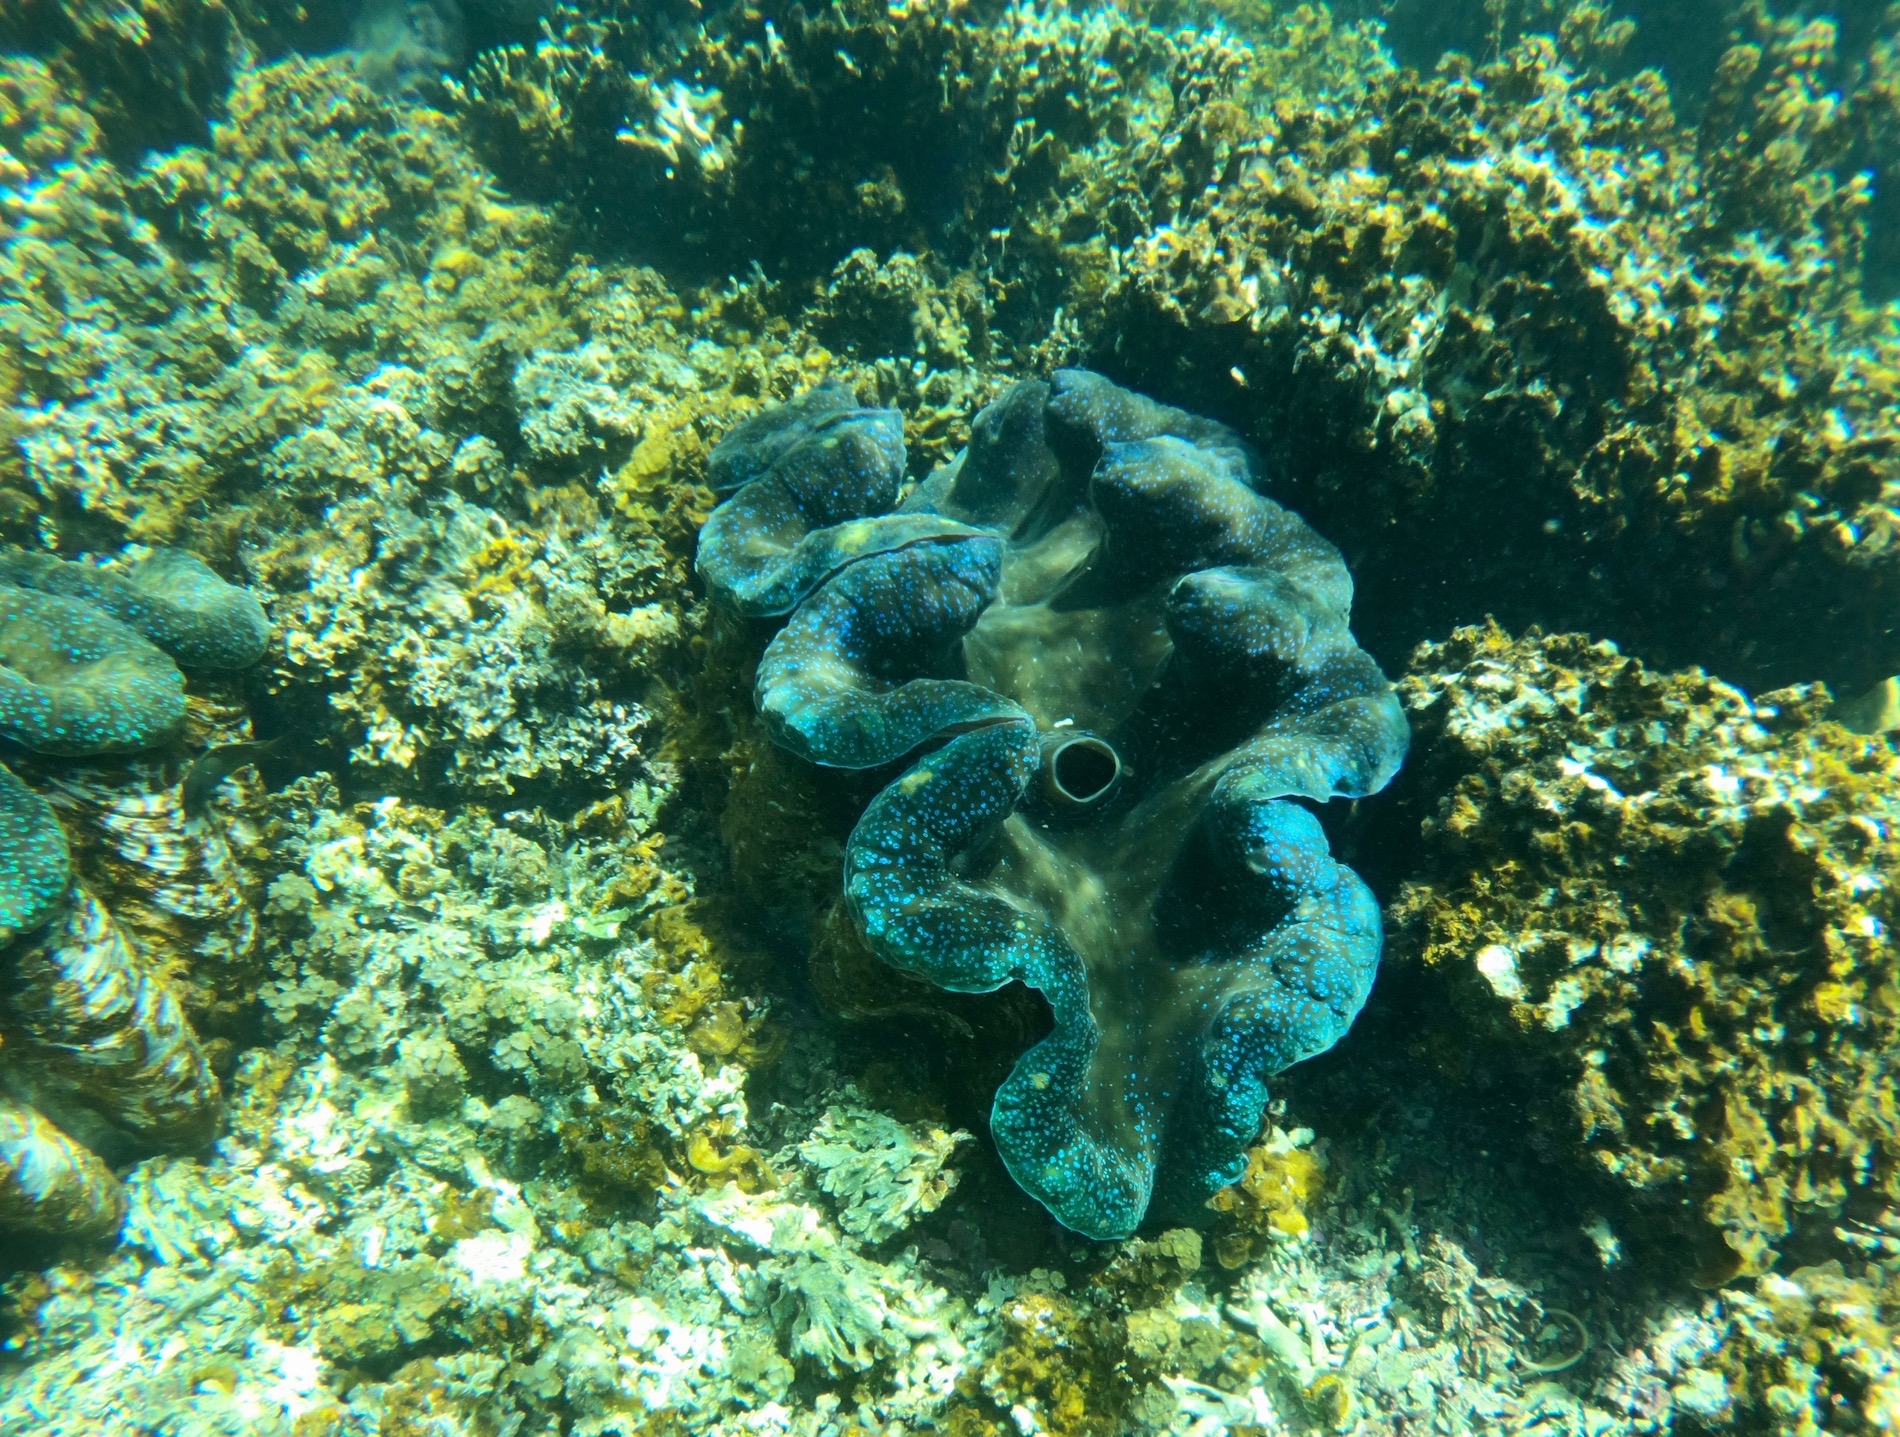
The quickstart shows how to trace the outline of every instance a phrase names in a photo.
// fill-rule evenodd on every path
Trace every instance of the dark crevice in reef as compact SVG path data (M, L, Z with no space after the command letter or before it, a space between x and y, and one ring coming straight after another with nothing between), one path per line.
M1368 650L1390 671L1400 670L1418 642L1491 616L1508 628L1595 632L1660 667L1704 666L1754 692L1817 679L1854 694L1900 663L1900 606L1871 599L1896 584L1885 571L1802 559L1777 538L1748 555L1741 531L1766 533L1760 521L1739 514L1726 531L1690 538L1657 514L1600 515L1605 504L1548 449L1548 432L1530 407L1504 402L1464 426L1460 448L1395 494L1390 463L1340 440L1359 400L1345 392L1302 393L1297 365L1239 331L1201 325L1188 332L1138 309L1099 343L1089 361L1118 380L1175 404L1190 404L1235 426L1268 457L1268 492L1305 516L1340 546L1355 576L1354 623ZM1883 455L1876 447L1840 479L1844 499L1865 501Z
M231 12L220 0L128 7L122 14L94 16L61 0L12 0L0 8L0 47L49 57L64 86L92 112L108 151L122 163L133 165L149 150L205 141L210 120L221 112L239 33Z

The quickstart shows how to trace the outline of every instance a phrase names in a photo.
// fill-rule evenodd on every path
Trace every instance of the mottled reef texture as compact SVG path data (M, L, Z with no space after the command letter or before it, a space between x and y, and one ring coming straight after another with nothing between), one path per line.
M70 3L0 6L0 541L67 559L186 549L266 605L267 653L188 709L188 739L260 738L188 783L171 749L113 775L168 825L208 786L231 831L227 891L258 916L254 946L163 906L177 849L135 822L95 840L104 758L0 756L61 810L75 865L175 993L224 1092L222 1128L183 1154L109 1149L127 1214L117 1244L7 1251L0 1431L281 1435L1009 1433L1875 1433L1900 1425L1892 740L1833 725L1827 699L1897 672L1900 18L1890 7L1634 6L1512 2L1372 7L915 3ZM896 498L965 446L986 403L1073 364L1230 426L1264 456L1267 494L1340 546L1354 579L1353 634L1400 684L1418 747L1395 789L1322 821L1383 904L1390 946L1365 1014L1337 1049L1287 1073L1239 1178L1203 1210L1107 1244L1066 1234L1015 1188L983 1128L1006 1064L1048 1032L1043 1010L882 980L835 914L850 829L895 769L824 783L771 742L750 697L766 627L710 608L693 572L722 437L822 381L902 425Z
M1721 1236L1693 1252L1706 1280L1767 1268L1779 1249L1810 1250L1842 1222L1874 1216L1895 1200L1900 1123L1893 1096L1900 999L1892 955L1896 756L1888 737L1855 735L1828 720L1825 691L1796 687L1752 699L1699 671L1655 673L1603 643L1573 636L1513 638L1492 627L1466 629L1421 650L1401 688L1420 739L1411 787L1422 811L1422 844L1392 905L1391 960L1424 968L1454 1016L1420 1046L1420 1059L1453 1077L1547 1096L1518 1108L1533 1121L1532 1140L1572 1163L1610 1210L1694 1245L1702 1229ZM1441 1045L1443 1032L1463 1034L1462 1052Z
M540 42L478 61L460 97L482 151L685 278L741 253L799 297L856 248L917 254L984 345L1031 364L1051 343L1129 383L1236 424L1281 465L1288 497L1366 573L1370 641L1392 663L1416 640L1486 613L1603 633L1664 662L1701 661L1752 685L1816 677L1862 686L1900 666L1889 477L1895 459L1893 319L1867 300L1869 226L1880 258L1893 251L1891 143L1900 87L1892 29L1860 30L1844 54L1834 28L1737 9L1707 89L1680 113L1656 73L1620 64L1630 25L1578 5L1483 64L1457 59L1429 73L1394 68L1367 38L1312 9L1249 17L1251 41L1131 26L1112 11L1014 11L997 27L859 2L816 12L762 6L672 43L612 18L572 16Z
M1894 669L1894 321L1862 292L1869 181L1854 159L1858 127L1892 125L1892 48L1845 101L1830 91L1833 31L1821 24L1729 50L1699 117L1679 118L1651 71L1608 85L1591 79L1620 39L1581 14L1558 42L1530 38L1492 64L1386 76L1354 107L1285 113L1257 150L1231 159L1233 178L1133 255L1133 273L1110 293L1112 347L1147 384L1224 393L1216 412L1251 415L1297 502L1365 570L1364 604L1395 627L1368 637L1397 643L1485 613L1601 632L1663 662L1700 661L1751 685L1818 677L1860 686Z

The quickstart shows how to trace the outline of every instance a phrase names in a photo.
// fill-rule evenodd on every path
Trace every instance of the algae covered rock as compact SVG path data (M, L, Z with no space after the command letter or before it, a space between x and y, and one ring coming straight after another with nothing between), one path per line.
M1704 1275L1764 1271L1786 1245L1825 1235L1847 1212L1900 1195L1900 1132L1890 1104L1900 1032L1890 941L1900 758L1888 737L1855 735L1827 720L1825 691L1793 689L1753 699L1697 670L1658 674L1602 641L1470 627L1421 650L1401 688L1417 737L1417 779L1429 801L1418 865L1391 908L1393 954L1424 966L1450 1010L1463 1063L1516 1091L1544 1150L1590 1174L1612 1221L1649 1238L1683 1239Z
M1700 663L1755 687L1819 679L1856 691L1900 669L1900 634L1891 621L1900 566L1893 498L1900 349L1866 237L1879 209L1865 134L1891 132L1897 65L1889 42L1855 65L1833 21L1776 17L1755 6L1710 23L1708 37L1734 36L1702 105L1680 102L1675 78L1621 61L1631 28L1608 8L1580 5L1479 63L1456 53L1429 71L1328 54L1316 104L1290 98L1248 109L1219 179L1117 251L1123 263L1101 295L1097 360L1124 382L1219 415L1256 440L1285 475L1282 495L1364 565L1362 637L1383 656L1486 616L1605 635L1669 664ZM1328 31L1314 15L1282 15L1255 63L1267 72Z
M1389 685L1346 628L1352 583L1335 549L1258 491L1251 453L1224 427L1121 390L1090 372L1061 371L1048 383L1019 383L976 419L969 448L886 515L886 486L865 487L863 466L815 427L759 466L750 461L761 437L806 426L798 407L739 436L732 465L753 475L711 518L699 562L713 592L762 614L798 604L757 665L757 704L775 740L821 765L866 770L924 755L871 800L846 847L844 888L851 919L872 952L895 968L956 992L988 992L1019 981L1049 1000L1056 1029L1021 1058L995 1097L991 1129L1012 1176L1068 1226L1100 1238L1131 1233L1154 1205L1185 1213L1242 1172L1266 1102L1265 1077L1333 1045L1364 1001L1380 947L1378 907L1355 875L1333 861L1313 813L1287 799L1375 793L1399 766L1407 729ZM758 554L778 585L749 584Z
M1007 24L969 24L958 6L935 2L904 7L851 0L819 10L783 4L727 9L716 27L670 27L664 13L562 9L532 46L498 47L479 56L457 88L461 107L483 151L506 181L535 196L568 198L604 232L627 237L681 269L739 272L755 262L799 278L823 273L856 247L975 252L1051 191L1068 153L1128 122L1141 86L1158 78L1167 39L1113 11L1018 10Z
M10 0L0 11L0 35L10 53L29 53L45 61L66 92L90 114L117 159L135 163L147 149L203 138L209 120L221 107L242 47L234 8L216 0L205 3L72 3L68 0ZM255 10L275 9L275 0L261 0Z
M12 504L83 532L60 534L60 550L103 548L107 537L176 546L192 524L194 545L229 521L234 498L311 505L282 527L303 530L317 511L304 476L327 460L320 488L329 493L357 457L329 434L340 389L400 361L433 372L435 408L474 430L472 415L514 410L508 385L515 359L537 348L562 348L571 337L545 312L550 262L534 243L546 220L495 197L442 116L414 105L398 111L359 80L347 55L245 67L203 145L178 148L129 171L78 138L68 164L43 163L16 178L21 203L0 253L0 301L18 374L14 413L23 475ZM40 544L13 514L7 537ZM41 130L59 125L36 104Z

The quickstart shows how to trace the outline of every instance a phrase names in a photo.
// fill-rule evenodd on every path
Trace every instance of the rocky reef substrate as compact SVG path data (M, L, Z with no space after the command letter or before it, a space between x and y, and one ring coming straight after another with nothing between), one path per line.
M56 1092L12 1029L0 1049L9 1102L64 1136L112 1239L15 1233L7 1240L0 1429L60 1433L951 1433L1875 1432L1898 1422L1893 745L1875 704L1835 706L1900 670L1893 616L1900 324L1891 301L1900 69L1890 14L1717 7L1686 36L1669 6L1496 6L1442 63L1432 16L1247 5L764 4L79 7L53 0L0 13L0 524L9 604L33 607L33 573L133 579L161 553L256 597L269 627L261 659L215 673L156 633L145 666L172 737L149 751L0 754L116 932L127 972L161 979L202 1077L178 1134L126 1142L129 1109ZM1020 1188L989 1129L991 1098L1051 1019L1025 992L948 993L879 962L843 895L854 829L914 761L825 773L784 747L772 619L741 613L700 532L780 454L772 409L814 391L873 422L879 498L851 518L1015 534L1034 523L925 482L992 443L1023 394L1078 365L1202 420L1177 442L1244 452L1252 488L1326 537L1352 574L1352 653L1394 678L1413 753L1384 793L1305 809L1281 855L1337 854L1380 903L1386 955L1360 1018L1332 1050L1288 1070L1192 1199L1107 1242L1067 1230ZM1196 763L1243 741L1213 715L1187 731ZM1032 684L981 687L1051 729ZM1039 601L1019 583L992 623Z

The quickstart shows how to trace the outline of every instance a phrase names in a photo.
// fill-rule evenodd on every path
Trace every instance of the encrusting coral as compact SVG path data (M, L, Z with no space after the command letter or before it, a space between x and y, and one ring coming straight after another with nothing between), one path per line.
M1900 1018L1889 945L1898 759L1888 738L1853 734L1829 720L1825 691L1797 688L1751 698L1697 670L1658 674L1606 644L1575 636L1511 636L1494 627L1461 629L1443 644L1423 646L1401 688L1418 737L1417 779L1431 795L1417 866L1392 907L1394 953L1431 970L1465 1037L1460 1063L1509 1085L1549 1153L1595 1174L1611 1228L1684 1247L1709 1277L1766 1270L1789 1244L1811 1240L1856 1211L1900 1200L1900 1125L1891 1102Z
M1383 656L1486 615L1602 634L1672 664L1699 662L1755 687L1817 677L1855 691L1900 669L1889 612L1896 576L1894 467L1900 340L1866 254L1873 194L1863 133L1891 133L1899 71L1890 40L1849 66L1832 21L1772 17L1763 5L1739 6L1710 30L1735 34L1699 108L1679 108L1662 73L1618 64L1632 27L1600 5L1553 5L1548 32L1526 34L1481 65L1455 53L1429 73L1394 66L1375 49L1323 65L1316 78L1236 110L1211 183L1113 249L1113 278L1079 324L1117 378L1228 419L1262 447L1284 478L1284 498L1351 553L1364 572L1362 637ZM1299 54L1335 58L1354 35L1314 8L1274 15L1247 78L1270 82Z
M251 944L251 919L213 815L184 812L177 764L135 762L116 775L58 762L136 753L187 740L187 697L176 659L209 671L246 667L261 659L271 629L256 596L227 584L193 555L161 550L116 570L15 551L0 554L0 736L28 752L0 774L0 988L0 1066L8 1092L0 1111L0 1230L95 1236L115 1228L125 1209L121 1186L90 1147L191 1148L207 1143L218 1119L219 1087L167 970L189 963L190 929L213 925L227 929L227 961ZM108 906L128 886L131 911L121 926ZM66 825L92 855L74 860Z
M1059 371L1050 382L1016 385L975 420L970 447L892 511L905 466L899 415L850 407L848 393L823 387L738 429L713 456L714 483L735 489L704 528L699 563L713 593L746 613L792 613L757 665L757 704L776 742L827 767L880 769L940 742L871 801L846 846L844 889L852 920L874 953L898 969L957 992L989 992L1015 980L1041 991L1054 1011L1055 1030L1023 1056L996 1094L990 1127L1012 1176L1068 1226L1098 1238L1127 1236L1151 1208L1185 1214L1240 1174L1266 1104L1265 1078L1334 1044L1365 1000L1380 947L1378 908L1358 878L1332 860L1313 814L1285 799L1376 793L1399 767L1407 729L1389 684L1346 629L1352 583L1335 549L1258 491L1251 454L1223 427L1119 389L1090 372Z

